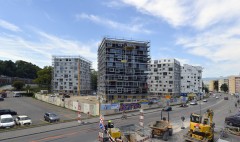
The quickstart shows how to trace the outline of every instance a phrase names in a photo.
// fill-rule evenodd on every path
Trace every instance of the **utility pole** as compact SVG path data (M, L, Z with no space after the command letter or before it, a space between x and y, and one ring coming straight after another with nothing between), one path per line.
M78 96L80 96L80 82L81 84L80 79L81 79L80 76L80 59L78 59Z

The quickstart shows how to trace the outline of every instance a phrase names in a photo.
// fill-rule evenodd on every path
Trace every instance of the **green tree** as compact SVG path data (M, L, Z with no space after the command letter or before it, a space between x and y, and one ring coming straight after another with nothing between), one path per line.
M214 81L214 90L217 91L218 91L218 81Z
M34 65L31 63L19 60L15 62L16 68L16 75L17 77L26 78L34 79L37 78L37 71L41 70L40 69L38 66Z
M21 81L14 81L12 85L12 87L13 87L17 90L21 90L25 85L25 83Z
M97 89L97 76L98 72L93 69L91 72L91 89L94 91L98 90Z
M225 84L222 84L220 88L222 92L223 91L226 93L228 90L228 85L224 83Z
M209 93L209 91L208 87L203 87L205 91L205 93Z
M37 73L37 77L38 76L34 81L35 82L41 87L47 87L50 92L51 88L51 84L52 76L52 72L53 68L50 66L45 66L41 71L40 69Z
M34 65L31 63L20 60L16 61L15 63L10 60L8 61L1 61L0 59L0 74L3 75L11 77L15 77L26 78L33 79L37 78L37 71L41 70L40 69L38 66Z

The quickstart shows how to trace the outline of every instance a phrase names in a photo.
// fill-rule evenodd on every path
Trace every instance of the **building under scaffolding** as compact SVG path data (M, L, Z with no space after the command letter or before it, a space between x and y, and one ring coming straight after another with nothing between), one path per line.
M146 71L148 70L148 63L150 60L149 56L150 46L150 41L139 41L120 39L108 38L104 38L98 48L98 95L103 96L104 100L108 102L112 102L114 100L124 101L133 99L138 100L146 97L147 93L147 75Z
M53 72L52 73L52 91L55 93L65 94L80 95L89 95L91 91L91 82L90 75L91 71L90 70L91 66L91 62L80 56L53 56L52 59Z

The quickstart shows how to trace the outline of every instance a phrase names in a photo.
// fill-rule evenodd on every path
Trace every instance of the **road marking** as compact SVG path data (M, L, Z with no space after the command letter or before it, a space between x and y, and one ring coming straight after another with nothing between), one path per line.
M60 135L47 137L42 139L30 141L33 142L39 142L49 140L62 138L66 136L76 135L75 134L79 132L71 132L73 133L63 134Z
M78 131L68 133L59 135L51 136L36 140L32 140L29 142L35 142L50 141L56 139L63 138L63 137L75 135L82 132L89 133L89 132L93 132L99 129L100 128L84 128Z

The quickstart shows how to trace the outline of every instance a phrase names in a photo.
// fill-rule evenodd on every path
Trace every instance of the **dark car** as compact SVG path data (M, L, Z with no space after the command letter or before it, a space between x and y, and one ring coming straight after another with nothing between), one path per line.
M0 115L8 114L13 115L17 115L17 112L9 109L1 109L0 111Z
M188 107L188 104L184 103L185 104L181 104L180 107Z
M4 101L4 98L0 96L0 101Z
M60 120L59 116L57 114L53 113L50 113L48 112L44 114L44 120L50 122L51 123L52 122L56 122Z
M238 113L232 116L226 117L225 120L225 124L232 126L239 127L240 127L240 113Z
M172 107L171 106L167 106L162 109L164 111L172 111Z
M228 100L228 97L224 97L224 100Z
M70 98L70 95L65 94L64 93L63 98Z

